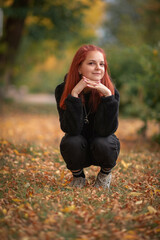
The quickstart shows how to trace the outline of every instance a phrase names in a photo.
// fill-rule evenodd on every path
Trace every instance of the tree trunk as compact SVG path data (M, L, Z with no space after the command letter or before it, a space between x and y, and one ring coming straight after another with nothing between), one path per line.
M14 9L21 8L21 7L26 8L26 13L21 16L14 17L10 16L6 19L5 18L4 35L1 40L1 44L5 44L6 48L6 50L4 53L0 53L0 74L4 82L5 88L5 90L7 86L12 83L12 74L11 70L15 60L18 49L19 48L22 37L25 21L25 19L27 15L27 7L29 4L29 0L15 0L12 5L12 11L14 11ZM10 72L9 76L7 72ZM9 71L8 70L9 67Z

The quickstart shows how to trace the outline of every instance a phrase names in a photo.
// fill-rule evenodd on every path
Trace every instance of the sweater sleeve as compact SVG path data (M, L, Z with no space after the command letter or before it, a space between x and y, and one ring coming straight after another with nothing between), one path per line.
M107 97L101 97L100 103L98 107L97 111L95 115L95 123L94 128L95 126L95 132L97 136L101 136L104 137L112 134L117 130L118 126L118 122L119 106L119 102L120 98L119 93L115 88L115 94Z
M55 96L57 104L57 108L59 115L60 124L62 131L69 134L70 135L79 135L81 132L83 125L83 108L82 104L81 99L71 96L73 95L68 95L68 96L65 101L66 108L65 110L61 108L60 107L59 105L60 101L64 88L65 83L61 83L63 84L58 85L56 89L55 90Z

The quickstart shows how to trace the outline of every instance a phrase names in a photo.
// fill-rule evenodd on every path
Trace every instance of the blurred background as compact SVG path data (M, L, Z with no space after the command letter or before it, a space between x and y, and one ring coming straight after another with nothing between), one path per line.
M160 0L154 0L88 0L5 0L0 3L0 93L1 105L8 109L15 103L37 103L54 104L54 90L57 85L63 81L64 76L68 70L72 59L77 49L84 44L94 44L103 48L106 53L111 77L114 83L120 92L121 97L120 114L124 117L135 117L140 119L144 122L139 131L145 136L149 121L151 121L160 126L160 22ZM160 143L160 127L154 134L154 139Z

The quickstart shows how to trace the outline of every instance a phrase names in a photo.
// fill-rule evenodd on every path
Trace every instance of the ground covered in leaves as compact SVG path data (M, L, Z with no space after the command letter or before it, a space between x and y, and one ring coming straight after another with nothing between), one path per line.
M0 235L3 240L9 239L34 240L97 240L110 239L114 240L125 239L160 239L160 186L159 182L160 170L159 162L160 156L160 147L148 139L144 139L137 135L137 130L142 124L140 120L136 119L126 119L120 118L119 130L116 132L121 142L121 152L116 166L113 171L113 180L111 186L110 192L102 189L95 189L93 186L99 168L94 166L85 169L87 180L87 184L85 188L81 189L74 189L67 186L71 178L71 173L67 170L59 151L59 144L60 140L63 135L59 127L58 118L54 111L53 107L35 107L8 105L4 104L2 108L0 119L1 128L0 151ZM156 130L156 126L151 124L148 132L148 136Z

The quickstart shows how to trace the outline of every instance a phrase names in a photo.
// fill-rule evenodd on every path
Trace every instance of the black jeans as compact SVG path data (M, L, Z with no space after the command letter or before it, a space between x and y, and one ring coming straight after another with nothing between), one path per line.
M84 137L81 135L75 136L71 136L67 134L62 138L60 145L60 150L68 169L71 170L78 170L92 165L99 166L103 168L112 168L116 165L116 161L118 157L120 150L120 143L118 138L113 134L107 137L99 137L88 140Z

